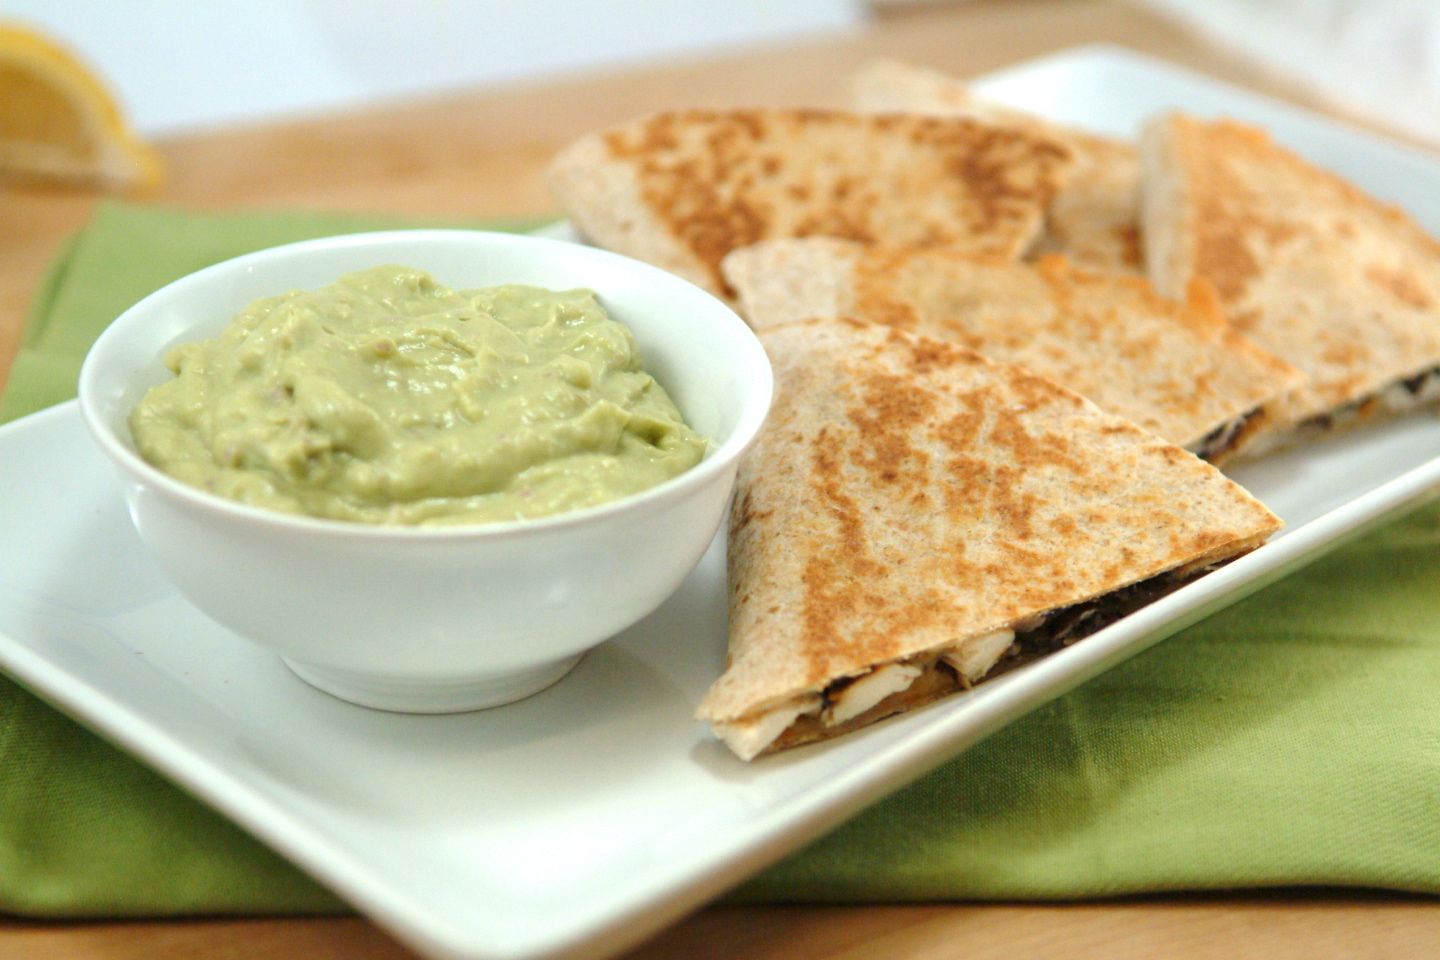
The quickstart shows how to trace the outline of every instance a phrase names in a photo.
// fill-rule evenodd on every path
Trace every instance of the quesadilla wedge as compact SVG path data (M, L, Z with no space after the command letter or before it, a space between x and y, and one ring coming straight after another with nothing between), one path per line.
M1197 276L1213 281L1229 321L1263 348L1300 368L1311 379L1285 399L1251 451L1257 452L1384 412L1397 412L1440 399L1440 244L1402 211L1379 202L1352 185L1274 143L1263 131L1231 121L1207 122L1175 113L1148 123L1142 138L1144 166L1143 231L1148 273L1162 294L1177 295Z
M697 713L740 758L836 736L967 687L1002 666L1058 648L1262 543L1281 524L1277 517L1214 467L1021 367L995 362L958 346L858 320L815 320L778 326L760 333L776 371L777 401L758 443L742 464L729 527L729 664L699 705Z
M952 244L979 254L1016 260L1038 236L1044 213L1072 162L1066 148L1020 131L957 118L874 116L813 110L690 111L658 115L585 137L560 152L550 168L550 186L578 229L595 244L659 265L715 292L726 294L718 264L731 249L774 237L824 235L859 240L928 245Z
M852 79L852 104L862 112L897 113L970 117L998 125L1010 126L1067 146L1075 157L1075 166L1050 208L1045 232L1035 252L1062 252L1084 267L1133 274L1143 271L1138 228L1140 165L1135 144L1079 130L975 96L964 82L938 71L893 60L878 60L863 66Z
M1196 279L1181 302L1161 298L1142 277L1085 271L1052 254L1033 264L983 263L945 249L886 248L824 238L769 241L731 253L722 264L728 281L737 292L741 311L757 330L808 317L854 315L957 344L999 360L1020 364L1085 396L1106 411L1123 417L1217 464L1241 450L1266 420L1268 405L1304 382L1299 371L1259 349L1228 326L1208 282Z

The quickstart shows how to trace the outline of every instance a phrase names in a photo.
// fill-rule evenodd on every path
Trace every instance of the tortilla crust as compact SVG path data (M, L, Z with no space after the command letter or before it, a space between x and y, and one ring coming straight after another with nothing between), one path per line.
M735 248L774 237L826 235L864 241L957 246L980 255L1017 259L1035 242L1050 204L1072 163L1065 147L1020 131L957 118L870 116L819 110L689 111L657 115L580 139L558 155L550 170L550 186L580 231L596 244L654 263L722 295L727 293L718 265Z
M894 60L878 60L863 66L852 79L852 104L861 112L970 117L994 124L1010 126L1067 146L1075 156L1075 166L1049 209L1045 232L1033 251L1038 254L1061 252L1083 267L1104 271L1139 273L1143 270L1139 233L1140 160L1135 145L1124 140L1105 137L1061 125L1024 111L1008 108L974 95L965 83L939 71Z
M778 326L760 333L775 367L778 395L770 420L740 470L729 530L729 666L701 702L697 715L713 724L736 723L885 663L938 654L963 642L1196 562L1219 561L1254 547L1280 526L1279 518L1210 465L1018 366L996 363L959 346L856 320L815 320Z
M1142 277L1082 270L1053 254L1033 265L980 262L948 250L886 249L834 239L775 240L733 252L722 264L728 280L738 294L741 311L758 330L814 316L856 316L964 346L995 359L1020 364L1089 398L1103 409L1132 421L1173 443L1194 449L1213 431L1283 396L1304 381L1297 370L1260 349L1228 325L1207 282L1192 283L1184 302L1162 299ZM1229 453L1244 447L1242 434Z
M1262 347L1302 369L1311 379L1279 404L1261 447L1286 440L1280 434L1359 403L1359 420L1383 405L1367 402L1390 385L1440 366L1440 244L1402 211L1375 200L1347 182L1274 143L1264 131L1230 121L1206 122L1174 113L1148 124L1142 138L1145 169L1143 228L1147 270L1160 293L1173 295L1199 276L1213 281L1229 321Z

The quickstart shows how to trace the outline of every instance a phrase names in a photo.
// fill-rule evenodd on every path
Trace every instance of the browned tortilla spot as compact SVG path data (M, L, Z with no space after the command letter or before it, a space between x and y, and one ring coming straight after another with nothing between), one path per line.
M880 117L815 110L693 110L658 115L578 141L560 155L551 169L551 185L579 227L599 244L657 263L726 293L719 262L730 251L770 237L826 235L866 241L956 245L1012 260L1022 255L1040 232L1045 210L1070 169L1068 150L1029 133L966 120L903 116Z
M1018 364L1073 389L1100 405L1178 444L1200 450L1216 432L1282 398L1304 381L1298 371L1255 346L1227 324L1213 286L1200 278L1188 285L1182 302L1162 298L1143 277L1085 270L1054 254L1027 265L981 260L953 250L855 244L832 238L771 240L730 254L722 264L752 325L759 329L806 317L850 314L949 344L959 352L945 358L952 363L964 348ZM1238 429L1226 433L1227 443L1209 446L1218 456L1234 454L1252 434ZM935 354L918 360L923 366L941 359Z

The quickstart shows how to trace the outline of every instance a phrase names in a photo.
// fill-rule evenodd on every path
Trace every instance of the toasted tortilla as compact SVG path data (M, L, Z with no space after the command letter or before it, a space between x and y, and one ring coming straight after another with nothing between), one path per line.
M1015 260L1038 238L1045 212L1072 163L1066 148L1021 131L958 118L868 116L813 110L690 111L658 115L581 139L558 154L550 170L550 186L578 229L595 244L654 263L724 296L727 292L718 265L731 249L775 237L826 235L858 240L928 245L949 244L983 255Z
M1274 143L1264 131L1230 121L1208 122L1174 113L1147 124L1142 140L1144 165L1143 232L1148 271L1163 294L1176 295L1198 276L1214 283L1229 321L1265 349L1299 367L1311 379L1286 398L1253 450L1262 450L1385 411L1403 410L1440 397L1440 244L1404 213Z
M760 334L775 367L778 399L757 445L742 464L729 528L730 636L728 665L696 712L741 758L830 737L970 686L1019 651L1061 645L1210 567L1256 547L1281 525L1278 517L1207 463L1023 368L993 361L955 345L860 321L816 320L777 326Z
M1034 252L1063 252L1079 265L1098 270L1135 273L1143 271L1138 228L1140 167L1137 149L1132 143L1075 129L977 97L964 82L938 71L893 60L879 60L863 66L852 79L852 104L862 112L895 113L970 117L997 125L1010 126L1067 146L1075 157L1075 166L1050 208L1045 231Z
M983 263L948 250L898 249L816 238L771 241L733 252L722 264L729 283L737 292L741 311L758 330L814 316L854 315L961 345L996 359L1020 364L1089 398L1101 407L1217 463L1237 453L1263 424L1269 404L1304 382L1299 371L1256 347L1227 324L1209 284L1199 279L1188 288L1184 302L1160 298L1142 277L1076 269L1064 257L1049 255L1035 264Z

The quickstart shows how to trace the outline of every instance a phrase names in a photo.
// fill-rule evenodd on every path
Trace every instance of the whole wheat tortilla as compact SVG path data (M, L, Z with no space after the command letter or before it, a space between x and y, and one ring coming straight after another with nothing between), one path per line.
M774 749L833 736L961 688L935 657L1041 614L1100 596L1169 571L1220 561L1256 547L1280 525L1278 518L1215 468L1041 377L946 343L859 321L821 320L782 325L760 333L776 372L777 400L761 437L741 467L729 529L730 634L728 667L700 704L697 715L722 731L738 729L787 704L813 702L827 690L895 661L923 665L922 679L850 721L833 727L801 716L769 746Z
M1091 399L1103 409L1129 419L1173 443L1194 450L1238 418L1249 417L1223 452L1232 456L1263 421L1267 405L1304 381L1297 370L1256 347L1227 324L1207 282L1192 283L1183 302L1160 298L1142 277L1082 271L1054 254L1034 264L983 263L945 249L888 248L817 238L770 241L733 252L722 264L729 283L737 292L741 311L758 330L809 317L854 315L958 344L996 359L1020 364Z
M1148 272L1159 291L1174 296L1198 276L1213 281L1229 321L1263 348L1299 367L1311 380L1288 396L1269 428L1269 443L1283 442L1308 428L1323 428L1337 418L1360 419L1391 405L1406 406L1427 384L1427 374L1440 365L1440 244L1403 212L1378 201L1347 182L1274 143L1264 131L1230 121L1207 122L1175 113L1148 123L1143 136L1144 167L1143 232Z
M1143 268L1138 234L1140 163L1135 145L1124 140L1105 137L1057 124L1031 113L1009 108L975 96L964 82L936 70L893 60L877 60L863 66L851 80L852 105L863 112L896 113L970 117L994 124L1013 127L1067 146L1075 156L1075 166L1049 209L1045 233L1035 248L1036 253L1063 252L1079 265L1099 270L1140 273Z
M550 187L582 234L598 245L659 265L717 293L726 293L718 264L731 249L774 237L827 235L857 240L929 245L952 244L980 255L1019 258L1038 237L1045 211L1071 165L1068 150L1025 132L958 118L868 116L820 110L690 111L657 115L582 138L558 154L550 169Z

